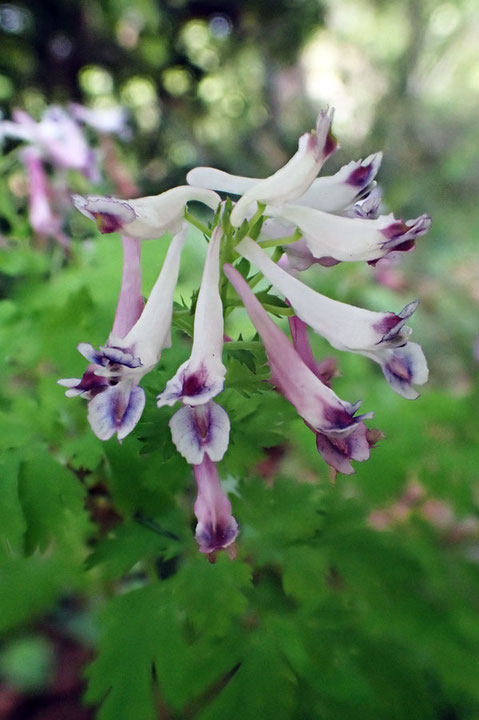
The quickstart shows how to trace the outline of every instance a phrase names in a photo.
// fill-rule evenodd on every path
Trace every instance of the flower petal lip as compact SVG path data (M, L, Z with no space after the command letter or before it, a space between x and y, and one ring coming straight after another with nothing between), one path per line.
M196 465L202 462L205 454L214 462L219 462L223 457L227 449L229 441L230 423L228 415L222 407L212 400L202 405L193 407L186 405L181 408L171 417L169 424L172 436L172 440L178 451L188 463Z
M424 214L413 220L409 220L405 222L401 220L395 220L389 225L381 229L382 234L387 238L383 245L384 247L400 249L402 244L411 243L413 247L414 239L427 233L430 228L432 221L430 215ZM410 249L409 247L403 249Z
M342 167L338 172L331 176L325 176L315 179L307 190L293 201L298 205L304 205L327 212L337 213L342 211L361 199L368 197L375 187L374 179L382 162L382 153L378 152L369 156L364 160L353 161ZM232 175L223 171L209 167L198 167L193 169L188 173L187 180L189 184L238 195L243 195L259 184L263 179ZM361 177L363 184L357 184Z
M176 234L181 230L184 220L184 210L187 203L191 201L197 201L205 204L212 209L216 210L221 200L215 192L186 185L173 188L159 195L127 200L122 200L113 197L87 196L73 195L72 199L76 208L86 216L96 221L102 233L110 233L120 230L130 237L145 240L159 238L167 232Z
M316 130L311 133L306 133L299 139L297 152L285 165L269 177L261 181L246 192L235 205L230 217L232 225L236 227L240 226L250 205L255 202L268 203L280 203L297 198L305 192L314 180L326 159L332 154L337 147L337 143L331 133L331 126L334 114L334 109L321 111L318 116Z
M103 197L91 195L83 196L76 194L72 194L72 201L75 207L86 217L98 223L99 231L105 234L118 231L135 220L137 215L130 203L113 197Z
M353 459L359 461L364 461L368 459L370 454L370 444L368 441L368 428L364 423L360 423L352 432L345 436L336 437L317 432L316 435L316 446L318 451L329 465L342 474L353 474L355 471L350 461Z
M405 223L396 220L392 214L381 216L375 219L354 218L330 214L320 210L292 204L285 204L281 206L267 205L266 214L286 220L296 224L303 234L306 245L315 258L331 257L338 261L355 262L376 260L389 254L392 250L411 249L414 244L414 238L424 234L429 229L430 219L426 216ZM385 232L390 232L390 237L385 241Z
M108 387L105 391L97 395L89 402L88 411L88 419L93 430L99 439L108 440L116 433L120 441L130 433L139 421L145 405L145 394L142 388L127 381L121 381L116 385Z
M269 317L263 307L240 274L231 265L225 264L224 272L240 296L252 321L263 341L272 373L272 381L289 402L296 408L300 416L316 431L327 433L350 433L364 416L353 417L360 404L353 405L343 401L328 387L322 383L303 361L284 334Z
M392 348L388 347L380 348L378 352L372 353L364 352L363 354L380 364L385 377L392 389L406 399L415 400L420 396L411 385L424 385L428 379L428 369L427 362L421 347L416 343L408 341L407 345Z

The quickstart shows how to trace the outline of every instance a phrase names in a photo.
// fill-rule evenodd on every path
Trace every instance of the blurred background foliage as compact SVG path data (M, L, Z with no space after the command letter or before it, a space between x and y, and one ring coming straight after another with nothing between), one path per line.
M333 485L304 424L289 421L286 404L261 392L261 375L232 357L224 403L233 420L232 447L222 466L242 530L237 561L221 558L214 567L198 556L189 530L192 494L188 467L174 458L165 417L150 407L136 435L119 447L112 441L102 445L88 430L81 402L65 401L54 379L79 373L78 341L103 342L110 328L121 262L110 238L92 237L81 218L73 219L74 253L67 264L59 248L32 245L25 213L27 188L11 142L5 143L0 182L0 341L4 367L0 406L2 462L0 624L4 639L0 654L0 719L81 720L97 715L81 705L83 667L101 649L89 672L89 700L102 704L100 720L259 718L478 720L479 468L478 400L479 152L479 15L476 0L240 0L227 2L128 0L44 0L32 3L0 3L0 104L5 118L18 106L38 118L48 104L78 100L92 107L127 106L134 139L119 142L119 152L142 194L153 194L182 183L189 168L207 163L236 173L262 176L277 168L294 152L298 135L313 125L319 107L336 106L335 130L342 147L326 167L329 174L348 161L382 149L385 155L379 177L387 208L406 218L430 212L434 227L413 252L385 274L366 265L309 270L307 281L331 296L376 309L398 309L416 296L423 300L414 323L414 338L424 346L432 376L419 401L411 404L392 394L374 367L364 359L337 354L342 374L334 388L342 398L361 398L387 437L351 478L338 477ZM145 379L151 402L175 364L187 357L187 344L180 340L158 372ZM198 281L196 266L202 239L193 235L178 293L188 298ZM165 248L145 244L145 288L150 288ZM319 338L313 338L318 357L330 351ZM155 692L149 687L154 662ZM235 389L248 388L248 401Z

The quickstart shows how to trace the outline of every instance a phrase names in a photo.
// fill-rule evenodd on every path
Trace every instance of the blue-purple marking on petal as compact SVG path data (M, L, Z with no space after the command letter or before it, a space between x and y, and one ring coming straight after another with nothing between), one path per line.
M346 181L346 183L354 187L362 187L368 184L373 175L374 169L373 163L369 163L368 165L360 165L353 170Z
M195 538L199 546L200 552L207 554L224 549L230 545L236 538L238 534L238 525L232 516L227 526L220 522L214 528L211 523L204 527L198 528L195 534Z

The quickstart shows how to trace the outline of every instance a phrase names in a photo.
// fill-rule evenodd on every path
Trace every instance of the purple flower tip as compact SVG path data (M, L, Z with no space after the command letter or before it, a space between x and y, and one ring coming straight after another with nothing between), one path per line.
M419 300L410 303L403 308L399 314L388 313L378 322L372 327L383 335L379 343L386 342L390 343L395 340L404 341L406 340L400 337L400 332L408 320L416 310L419 304Z
M403 246L397 244L398 239L403 243L407 241L412 242L415 238L425 234L429 230L432 221L430 215L424 214L415 219L409 220L405 222L402 220L397 220L381 230L382 234L387 238L387 242L383 243L383 247L393 247L397 250Z
M211 523L206 526L201 526L198 524L195 534L195 538L199 546L200 553L209 554L228 548L234 542L238 534L238 524L232 516L227 524L218 524L214 526Z

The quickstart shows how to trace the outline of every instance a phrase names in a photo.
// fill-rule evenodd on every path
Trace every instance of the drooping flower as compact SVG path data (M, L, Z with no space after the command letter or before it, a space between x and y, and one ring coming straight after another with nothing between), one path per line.
M218 404L211 400L206 403L193 406L185 405L172 416L169 422L173 441L178 451L189 464L197 465L201 463L206 454L213 462L219 462L223 457L228 447L230 427L229 417L225 410Z
M59 384L67 387L67 396L81 395L89 400L88 419L93 430L100 439L107 440L116 433L120 441L132 431L141 417L145 402L145 393L138 385L144 375L150 371L159 361L162 350L170 345L170 331L174 290L178 277L180 257L186 233L185 227L172 240L160 273L146 304L141 311L139 248L138 241L131 238L124 238L124 265L121 291L113 329L105 345L96 350L89 343L81 343L77 348L89 361L89 366L81 379L60 379Z
M300 195L295 198L294 204L309 206L327 212L340 213L369 195L375 186L374 180L382 159L382 153L378 152L369 156L364 160L353 161L342 167L333 176L325 176L313 179L309 187ZM189 184L218 191L241 195L252 192L254 188L266 181L262 179L233 175L211 167L198 167L191 170L186 177ZM285 197L283 189L277 195L267 202L272 204L293 200L293 194Z
M316 443L317 449L327 463L339 472L346 474L354 473L354 469L351 464L351 458L359 461L368 459L370 449L384 435L379 431L370 429L362 422L347 436L334 436L316 432ZM303 361L323 383L331 387L331 381L337 373L336 360L330 357L319 363L316 362L312 351L307 332L307 325L298 316L290 316L288 319L293 345Z
M246 238L235 248L241 255L256 265L274 286L286 297L298 316L337 349L365 355L381 365L384 375L394 391L409 399L418 398L418 393L412 388L412 384L422 385L427 381L428 373L426 360L420 346L414 343L407 343L411 330L404 326L417 307L417 302L410 303L398 314L390 312L383 313L366 310L331 299L313 290L274 263L264 251L252 239Z
M158 407L175 404L178 400L190 405L199 405L207 402L223 390L226 369L222 362L222 355L224 331L222 303L219 291L219 258L222 229L219 225L213 233L209 245L195 311L193 347L190 358L180 366L176 374L167 384L165 389L157 398Z
M334 112L331 108L330 112L322 110L318 116L315 131L303 135L299 140L297 152L286 164L270 177L260 181L247 190L234 207L230 217L232 225L236 227L240 226L251 204L256 202L265 203L279 203L292 200L300 196L309 188L325 161L336 149L337 143L331 132L331 125Z
M215 211L222 199L213 191L187 186L178 186L159 195L127 200L110 197L72 195L72 199L75 206L81 213L98 224L100 232L105 234L119 231L132 237L144 240L159 238L164 234L168 232L175 234L180 231L184 220L184 210L187 203L191 201L200 201Z
M230 547L238 535L238 525L232 514L231 504L221 486L216 465L206 454L201 463L194 466L194 471L198 493L194 507L194 511L198 521L195 535L201 553L209 554Z
M28 173L29 196L29 216L30 224L37 234L47 237L53 237L66 248L69 244L69 240L61 230L62 221L60 216L55 213L51 204L51 191L46 173L43 166L40 155L34 147L27 147L22 152L21 157Z
M292 404L309 427L318 435L325 436L327 443L319 442L318 449L332 466L344 472L353 472L349 459L365 460L369 455L369 445L362 420L373 415L354 416L361 403L351 404L340 399L305 363L283 333L270 318L239 272L227 263L224 267L224 272L238 293L255 327L263 341L272 375L271 380L281 394Z

